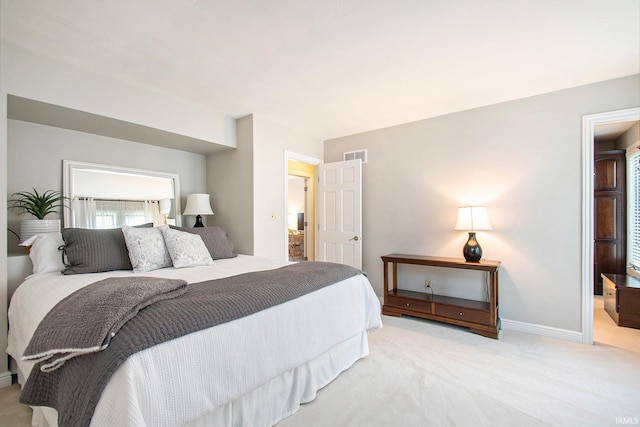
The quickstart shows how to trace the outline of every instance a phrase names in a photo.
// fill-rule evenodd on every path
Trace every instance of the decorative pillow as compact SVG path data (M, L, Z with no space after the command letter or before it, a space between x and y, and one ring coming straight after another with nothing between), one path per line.
M171 266L172 262L171 258L167 250L162 233L159 228L139 228L123 226L122 231L127 248L129 253L129 257L134 273L142 273L162 268Z
M173 226L168 226L173 229L199 235L202 239L210 254L213 260L219 259L232 258L238 256L234 251L234 247L223 228L218 226L208 227L196 227L192 228Z
M65 245L61 233L57 232L48 233L36 234L20 244L22 246L30 246L29 254L33 267L33 275L35 275L52 272L62 272L65 268L63 261L62 251L61 247Z
M62 231L62 236L65 242L64 253L66 257L66 267L63 272L65 275L91 273L119 270L131 270L132 268L123 234L120 228L112 229L97 229L67 228ZM153 227L152 222L135 227Z
M174 267L178 268L211 265L215 264L202 239L199 235L171 229L167 226L161 226L160 229L163 235L166 246L171 258Z

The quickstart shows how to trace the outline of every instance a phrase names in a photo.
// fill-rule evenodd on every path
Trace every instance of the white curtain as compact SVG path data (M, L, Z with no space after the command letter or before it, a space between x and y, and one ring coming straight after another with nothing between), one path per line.
M96 205L93 198L73 198L71 204L71 226L81 228L96 228Z
M154 226L164 225L166 216L161 214L160 213L160 203L157 201L144 201L143 204L143 209L145 218L145 222L153 222Z
M165 216L160 214L159 209L159 203L156 201L120 201L98 200L90 198L74 198L71 205L72 211L72 227L103 229L118 228L124 225L133 226L151 222L156 226L162 225L166 223Z

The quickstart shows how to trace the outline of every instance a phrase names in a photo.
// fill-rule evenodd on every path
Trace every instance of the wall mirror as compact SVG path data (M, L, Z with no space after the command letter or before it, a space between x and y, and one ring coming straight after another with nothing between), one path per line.
M69 199L70 209L65 209L63 215L64 227L99 228L116 228L125 225L135 225L151 222L156 226L164 224L181 225L181 219L179 175L167 173L114 166L63 160L63 195Z

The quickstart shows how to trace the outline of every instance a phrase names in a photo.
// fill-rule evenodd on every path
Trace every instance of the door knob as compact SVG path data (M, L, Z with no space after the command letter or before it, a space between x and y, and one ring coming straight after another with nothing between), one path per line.
M347 240L352 241L358 241L359 239L359 237L357 236L355 236Z

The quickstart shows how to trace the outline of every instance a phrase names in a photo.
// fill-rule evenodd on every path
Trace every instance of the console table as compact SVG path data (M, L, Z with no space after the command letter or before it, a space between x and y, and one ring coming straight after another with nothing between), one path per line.
M500 324L498 313L498 272L501 262L495 261L468 262L461 258L452 258L399 254L382 255L384 274L384 303L382 313L386 315L399 316L404 314L466 327L472 332L491 338L498 339ZM399 264L407 264L483 271L488 274L489 302L465 299L405 290L398 288L397 270ZM389 288L389 264L392 264L392 282Z

